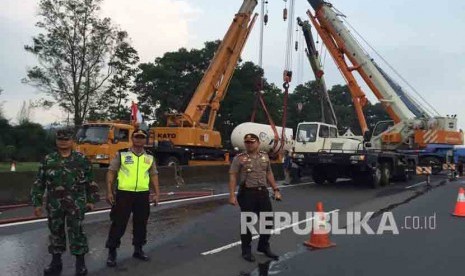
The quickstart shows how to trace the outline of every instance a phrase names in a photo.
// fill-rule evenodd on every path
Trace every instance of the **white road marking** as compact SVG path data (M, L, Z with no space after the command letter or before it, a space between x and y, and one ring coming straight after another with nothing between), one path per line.
M231 248L237 246L241 244L241 240L236 242L232 243L212 250L201 253L203 256L215 254ZM274 229L270 232L273 234L280 231L288 229L303 223L313 220L316 216L299 221L276 229ZM329 214L341 211L338 209L336 209L329 212L326 212L326 214ZM252 240L259 238L259 235L252 236Z
M427 184L427 181L424 181L417 183L407 187L404 188L407 189L408 189L418 186L425 184Z
M178 203L182 202L186 202L213 198L229 196L229 193L224 193L220 194L206 196L203 196L190 198L174 200L169 201L161 202L157 205L164 205ZM40 218L42 219L38 219L18 222L2 224L0 224L0 228L29 224L37 223L47 221L47 219L45 218ZM315 182L305 182L307 183L302 183L290 185L284 185L286 186L281 185L277 187L282 188L289 188L296 187L311 184ZM111 211L111 209L106 209L102 210L89 212L85 214L87 216L104 213L107 213ZM150 205L153 206L153 203Z

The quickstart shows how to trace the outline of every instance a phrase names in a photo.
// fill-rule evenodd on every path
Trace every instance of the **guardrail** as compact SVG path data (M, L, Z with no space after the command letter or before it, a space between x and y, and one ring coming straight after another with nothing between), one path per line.
M177 171L174 167L158 167L160 186L175 186L179 185L182 177L183 185L189 185L203 183L207 183L215 185L227 185L229 166L186 166L178 167ZM0 206L23 204L27 204L31 201L29 196L32 183L35 181L37 172L0 172ZM108 169L94 169L94 177L100 188L101 193L106 191L105 177ZM283 179L283 175L282 164L272 164L273 171L275 175L276 179Z

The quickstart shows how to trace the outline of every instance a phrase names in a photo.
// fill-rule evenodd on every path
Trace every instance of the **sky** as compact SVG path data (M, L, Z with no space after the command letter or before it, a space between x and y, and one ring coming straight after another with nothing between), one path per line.
M442 115L458 113L459 127L465 129L465 37L462 32L465 25L465 1L459 0L432 1L424 0L395 0L385 1L353 0L349 1L331 0L332 4L345 15L350 24ZM134 46L139 53L142 62L149 62L169 51L174 51L181 47L190 49L203 47L203 42L222 38L243 0L105 0L102 9L102 16L111 17L114 23L128 32ZM37 64L35 57L24 51L24 45L31 43L32 37L39 32L34 26L37 21L37 0L0 0L0 86L4 91L0 97L5 115L14 123L23 102L42 97L34 88L21 83L21 79L25 77L27 69ZM285 5L284 0L268 0L269 23L265 28L263 54L263 66L266 78L281 87L285 58L285 48L287 24L282 18L282 11ZM308 63L299 52L293 52L293 86L314 79ZM34 109L31 119L37 123L46 124L66 119L67 114L55 108L48 110ZM243 51L242 59L258 63L259 43L259 24L257 23ZM328 87L345 82L328 53L324 59L325 75ZM305 11L311 8L306 0L296 0L296 16L306 17ZM377 100L363 83L362 87L371 101ZM369 50L370 55L386 69L376 55ZM294 33L295 39L300 40L301 34ZM260 6L256 6L256 12L260 12Z

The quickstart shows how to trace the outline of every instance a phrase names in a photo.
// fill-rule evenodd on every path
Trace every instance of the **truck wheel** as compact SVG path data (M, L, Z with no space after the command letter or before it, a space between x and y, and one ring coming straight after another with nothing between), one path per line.
M385 186L389 185L390 181L391 171L390 166L388 163L384 163L382 164L381 165L381 173L380 184L381 186Z
M328 182L332 184L336 183L337 179L337 177L335 176L327 176L326 178Z
M435 175L439 174L442 170L442 164L441 160L435 157L427 157L423 159L420 162L422 166L431 166L432 168L432 174Z
M164 164L166 166L170 166L179 165L180 163L179 159L177 157L173 156L169 156L169 157L165 159Z
M325 178L324 174L317 170L314 170L312 174L312 177L315 183L319 185L323 184L325 182Z
M405 170L404 172L399 178L400 181L408 181L412 179L415 172L416 167L414 162L413 161L409 161L407 166L408 167L403 170Z
M381 168L378 165L376 168L368 178L369 182L370 186L375 189L381 186L382 172Z

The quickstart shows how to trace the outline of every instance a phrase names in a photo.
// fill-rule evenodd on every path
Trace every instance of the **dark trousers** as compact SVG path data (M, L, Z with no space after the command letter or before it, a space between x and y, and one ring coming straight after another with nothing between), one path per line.
M113 206L110 213L110 218L112 222L106 244L106 248L118 248L121 242L121 238L125 232L129 217L132 211L133 223L133 240L132 244L135 246L141 246L146 243L147 229L147 222L150 213L149 192L136 192L120 191L118 190L116 194L115 204Z
M242 212L252 212L260 216L259 212L272 212L272 207L270 199L268 190L264 188L259 189L261 190L244 188L241 187L237 196L238 202ZM247 228L247 234L241 234L242 253L250 252L251 248L252 234ZM258 250L264 250L269 247L270 234L260 234L258 246ZM257 223L256 227L257 231L259 229ZM272 229L272 226L268 227Z

